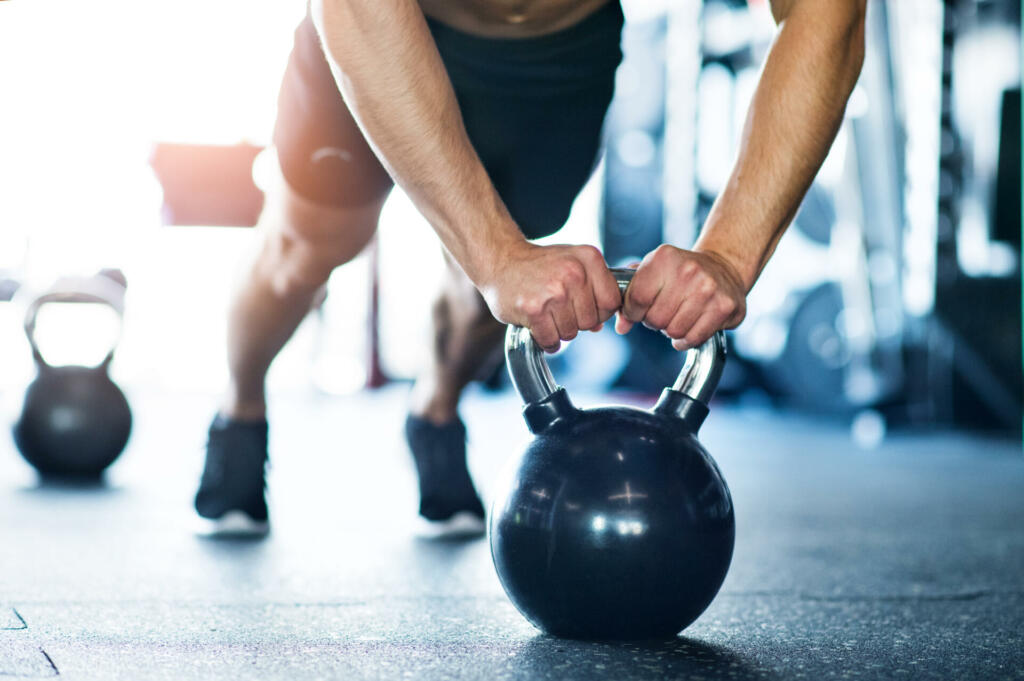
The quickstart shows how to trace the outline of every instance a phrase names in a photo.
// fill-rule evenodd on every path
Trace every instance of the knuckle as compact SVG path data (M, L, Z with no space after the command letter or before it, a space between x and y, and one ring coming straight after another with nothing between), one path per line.
M576 285L580 284L585 280L586 272L582 264L579 260L571 259L563 262L560 271L560 277L563 282L572 285Z
M693 259L685 259L679 269L681 275L688 278L696 276L701 270L699 264Z
M599 249L591 245L583 245L578 247L578 256L582 259L594 264L603 264L604 262L603 256Z
M717 314L724 318L729 318L738 310L738 306L736 302L727 296L721 296L716 299L713 305L713 307Z
M659 259L665 258L670 255L675 249L671 245L667 244L660 244L652 253L653 257Z
M717 284L713 278L706 274L702 274L694 286L697 294L705 298L711 298L717 291Z
M534 318L540 315L543 310L543 301L534 297L528 298L518 298L514 307L516 311L530 318Z
M559 303L564 301L567 296L567 290L564 282L560 277L549 281L543 290L543 296L538 296L542 301Z

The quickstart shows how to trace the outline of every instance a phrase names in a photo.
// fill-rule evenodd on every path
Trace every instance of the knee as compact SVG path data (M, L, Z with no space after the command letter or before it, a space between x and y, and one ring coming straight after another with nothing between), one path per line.
M294 205L284 212L283 219L269 230L257 265L269 279L273 293L282 297L313 291L324 285L333 270L355 257L363 250L375 231L378 211L353 210L305 205L298 211Z
M335 266L319 252L312 241L280 231L267 235L256 265L257 273L262 275L269 281L271 290L276 297L286 298L298 294L314 291L325 283Z

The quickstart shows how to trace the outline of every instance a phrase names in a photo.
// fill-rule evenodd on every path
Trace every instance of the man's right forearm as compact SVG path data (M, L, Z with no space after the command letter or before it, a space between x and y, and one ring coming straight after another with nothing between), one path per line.
M493 186L466 133L451 84L422 13L415 0L313 0L312 7L314 20L342 95L381 162L435 229L448 251L478 286L490 275L502 253L526 243Z

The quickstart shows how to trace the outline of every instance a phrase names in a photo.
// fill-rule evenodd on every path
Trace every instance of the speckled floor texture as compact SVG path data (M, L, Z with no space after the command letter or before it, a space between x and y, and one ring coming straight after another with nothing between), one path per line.
M736 553L726 584L708 611L676 640L661 643L599 644L559 640L538 634L508 603L494 575L485 540L443 544L414 538L415 482L399 435L406 401L406 387L342 398L279 394L273 405L271 495L273 532L263 541L214 541L193 535L190 507L214 396L130 392L137 419L134 437L103 488L41 487L5 437L0 443L0 678L99 679L481 679L1024 679L1024 460L1016 443L952 433L896 433L871 452L854 447L844 424L717 404L701 434L732 487L737 516ZM500 466L528 437L513 395L474 393L465 405L472 469L485 495Z

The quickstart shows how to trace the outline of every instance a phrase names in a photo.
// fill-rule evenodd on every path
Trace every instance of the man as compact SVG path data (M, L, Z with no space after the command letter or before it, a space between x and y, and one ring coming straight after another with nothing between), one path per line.
M449 530L482 531L484 511L465 466L465 429L456 412L461 391L499 349L505 323L527 326L541 348L552 351L582 330L594 330L622 308L615 327L622 333L637 321L665 333L679 350L698 345L718 329L735 327L745 315L745 299L831 146L863 60L865 0L771 0L778 30L750 108L735 166L692 251L664 244L644 258L623 301L599 251L588 246L536 246L529 240L558 231L593 167L618 62L622 12L615 0L315 0L299 29L281 91L274 140L284 181L260 220L266 232L262 248L232 306L229 333L230 384L226 400L210 429L206 466L195 503L199 514L226 529L265 530L264 467L267 456L264 380L271 361L292 334L333 269L355 257L372 237L383 202L395 182L403 188L436 231L447 253L448 278L434 310L436 347L431 365L414 387L405 433L419 474L422 519Z

